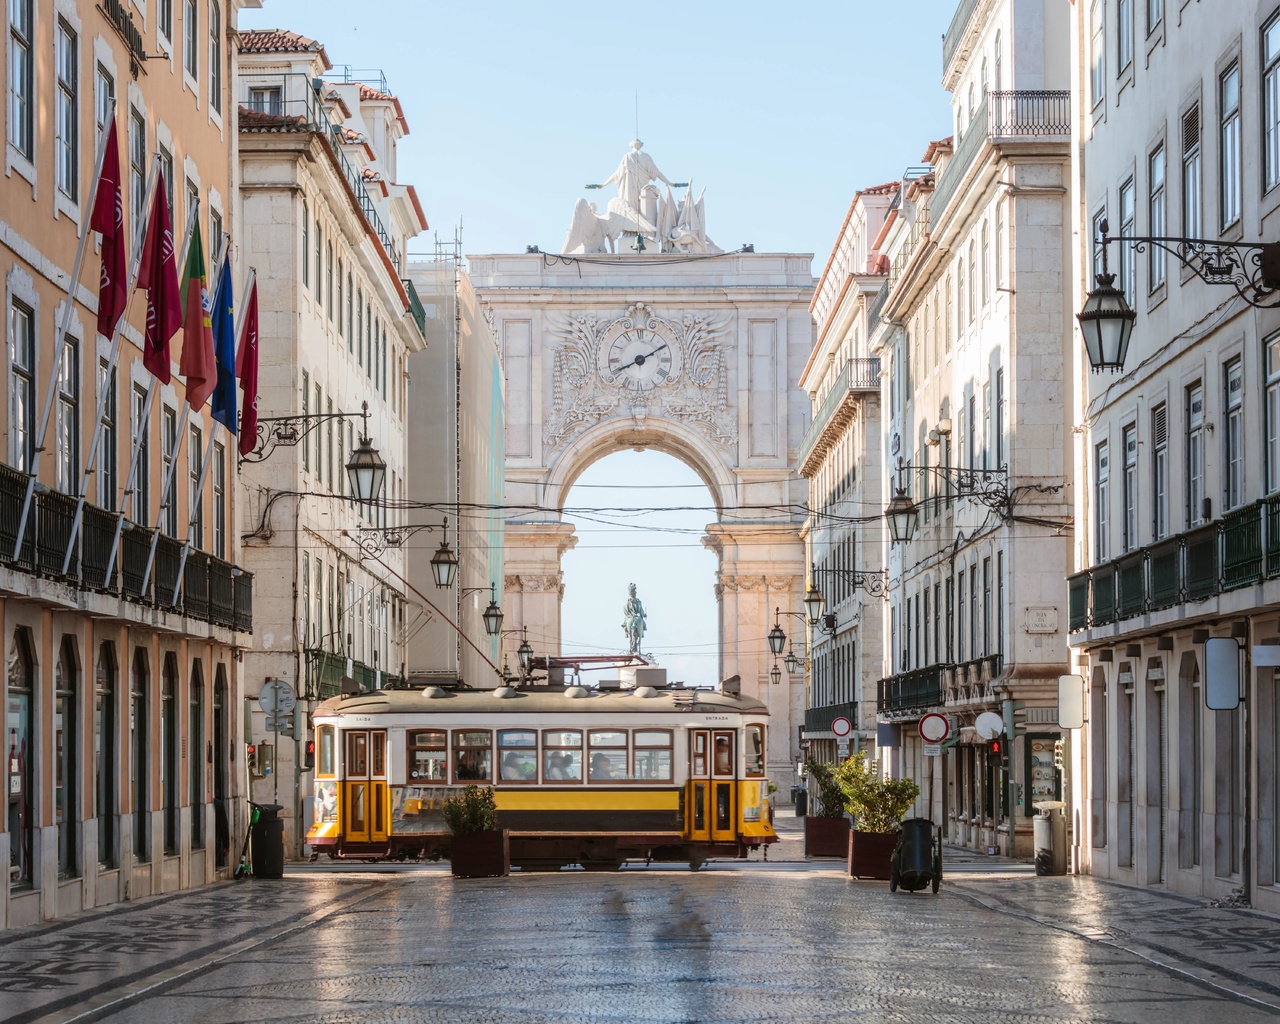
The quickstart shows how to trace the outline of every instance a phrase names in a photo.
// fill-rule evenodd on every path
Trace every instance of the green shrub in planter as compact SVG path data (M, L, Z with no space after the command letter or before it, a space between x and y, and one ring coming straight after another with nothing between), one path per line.
M846 807L855 816L855 827L858 832L889 833L898 831L905 815L920 795L920 787L911 779L883 779L869 759L856 753L834 769L834 780L841 793Z
M808 817L842 818L848 808L845 793L839 783L833 766L807 757L804 763L808 784L809 800Z
M446 798L442 809L445 822L453 835L460 835L495 830L497 826L496 806L492 788L469 785L465 789Z

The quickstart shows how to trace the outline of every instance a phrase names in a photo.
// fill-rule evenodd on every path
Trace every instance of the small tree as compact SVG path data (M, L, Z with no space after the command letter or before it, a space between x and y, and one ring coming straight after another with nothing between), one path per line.
M843 795L846 805L855 818L855 826L858 831L876 833L888 833L897 831L905 814L920 795L920 787L911 779L883 779L866 756L857 753L835 768L833 774L837 785Z
M810 806L809 816L835 818L842 817L848 808L845 793L837 780L833 766L827 763L818 761L807 757L804 763L807 776L810 781L809 790L811 802L816 801L816 806Z
M454 835L493 830L497 828L496 806L492 788L469 785L462 792L451 795L444 801L442 810L446 825Z

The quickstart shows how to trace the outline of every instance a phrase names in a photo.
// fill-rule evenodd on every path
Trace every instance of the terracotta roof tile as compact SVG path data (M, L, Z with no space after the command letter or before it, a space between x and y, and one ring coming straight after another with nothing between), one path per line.
M314 52L320 55L326 69L332 66L322 44L293 31L280 29L249 29L240 31L240 50L244 53Z
M243 131L306 131L311 130L301 115L273 114L254 110L242 104L239 108L239 129Z

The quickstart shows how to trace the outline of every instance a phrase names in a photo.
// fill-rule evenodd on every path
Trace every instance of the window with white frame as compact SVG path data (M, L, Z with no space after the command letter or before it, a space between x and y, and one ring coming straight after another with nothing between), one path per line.
M172 223L175 212L174 201L174 159L171 151L162 143L158 148L158 157L159 167L164 177L165 200L167 205Z
M302 202L302 214L301 221L302 237L301 256L300 261L303 287L309 286L309 223L308 201L304 198Z
M209 7L209 99L212 110L216 113L220 113L222 108L222 33L220 0L211 0Z
M1118 197L1120 226L1119 233L1121 237L1133 237L1135 233L1136 186L1133 178L1128 178L1121 184ZM1119 243L1119 283L1131 305L1135 302L1136 288L1136 254L1133 243Z
M1152 433L1152 479L1153 497L1152 522L1153 540L1158 541L1167 536L1169 531L1169 462L1168 439L1168 406L1163 402L1153 408L1151 415Z
M1188 528L1204 522L1204 418L1203 387L1199 382L1186 388L1186 517Z
M1138 476L1137 463L1138 449L1136 423L1124 426L1122 433L1122 442L1124 462L1124 470L1122 483L1124 514L1122 543L1124 552L1133 551L1138 545Z
M1133 0L1118 0L1117 7L1117 52L1118 62L1117 73L1122 74L1132 61L1133 55Z
M1241 215L1242 172L1241 149L1240 70L1238 61L1231 65L1219 76L1220 144L1220 173L1219 190L1221 227L1225 229L1239 220Z
M173 0L157 0L157 30L160 37L171 42L173 38Z
M198 16L199 0L185 0L184 7L184 33L183 65L185 72L193 78L197 77L200 42L199 21Z
M1264 192L1280 183L1280 13L1272 17L1262 29L1263 89L1262 103L1264 151Z
M100 433L100 446L97 459L98 497L99 505L105 509L115 511L117 498L117 463L116 440L117 408L116 392L117 372L116 367L111 367L108 375L109 359L99 358L97 379L99 389L103 396L101 406L103 411Z
M978 273L977 266L977 252L976 241L971 238L968 249L968 288L966 299L968 306L968 318L970 323L974 322L976 314L976 303L975 299Z
M982 301L985 308L991 297L990 278L990 260L989 227L988 221L984 219L981 229L981 285Z
M1201 124L1199 104L1195 104L1182 115L1182 234L1189 237L1200 237L1202 230L1201 171Z
M1148 35L1152 34L1159 26L1164 16L1164 0L1146 0L1146 31Z
M33 159L34 123L34 66L34 21L33 0L9 0L8 121L8 141L20 155L29 160Z
M225 238L222 214L211 206L209 214L209 248L210 272L214 271L214 261L220 260L224 256L223 249Z
M200 481L204 452L202 432L200 426L192 424L189 429L188 458L188 507L190 518L190 525L189 539L196 549L204 549L204 520Z
M130 107L130 139L129 143L130 161L130 197L131 231L133 237L137 239L139 227L144 222L146 214L145 208L147 185L147 129L144 115L134 107Z
M1004 204L997 201L995 215L994 240L993 256L994 260L994 286L997 290L1004 285L1004 266L1003 255L1004 233Z
M1091 236L1092 270L1091 277L1095 280L1103 271L1103 258L1104 250L1099 240L1104 236L1103 226L1107 218L1105 206L1094 214L1091 221Z
M13 467L23 472L30 472L34 455L36 423L35 364L35 315L30 307L14 301L9 309L9 351L11 370L11 385L10 456Z
M162 488L170 482L173 463L177 456L178 440L177 412L175 408L165 405L162 410L161 422L162 462ZM170 537L178 537L178 527L177 502L174 488L170 487L168 493L162 493L162 504L160 526L163 533Z
M1165 198L1166 168L1165 148L1162 143L1150 153L1148 160L1149 188L1149 234L1157 236L1166 234ZM1158 246L1148 245L1148 288L1153 293L1165 283L1166 268L1164 251Z
M210 472L212 478L213 514L213 555L224 560L227 556L226 533L226 515L227 511L225 483L226 477L226 449L221 441L215 441Z
M57 456L56 461L56 483L58 490L70 494L78 493L80 444L79 373L79 343L69 335L64 342L59 359L57 388L56 433Z
M1110 559L1110 535L1109 512L1110 508L1109 487L1109 455L1108 442L1102 441L1095 446L1094 461L1095 492L1094 496L1095 512L1095 564L1102 563Z
M95 83L95 145L99 142L102 134L106 129L114 115L115 93L115 84L114 77L105 66L98 62L96 66Z
M1005 404L1004 369L1001 367L996 369L995 380L995 421L994 428L995 450L995 468L1000 469L1006 467L1005 436L1006 409Z
M259 86L249 87L249 107L252 111L263 114L279 116L283 111L282 89L278 86L263 87Z
M1224 511L1237 507L1244 502L1243 382L1242 361L1238 356L1224 366L1224 433L1223 437L1225 462L1224 485Z
M185 178L185 207L184 238L192 218L197 215L200 202L198 185L189 178Z
M149 524L149 491L151 472L149 441L150 437L149 414L147 407L147 387L135 383L132 393L133 441L137 448L137 458L135 474L132 484L133 522L145 526Z
M64 19L58 18L55 35L56 92L55 103L55 176L57 187L73 202L78 200L79 146L78 142L79 104L78 38L76 33Z
M1089 13L1090 51L1091 62L1090 71L1090 91L1091 107L1097 107L1105 98L1106 81L1105 70L1105 43L1104 14L1102 0L1092 0Z

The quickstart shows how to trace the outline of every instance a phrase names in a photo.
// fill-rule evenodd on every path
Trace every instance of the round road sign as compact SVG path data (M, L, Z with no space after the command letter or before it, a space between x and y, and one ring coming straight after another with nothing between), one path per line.
M950 724L944 715L936 713L930 713L923 716L919 721L918 728L919 734L926 743L935 744L940 743L950 735Z
M831 724L831 730L837 738L843 738L849 736L852 731L852 725L849 719L845 717L836 717Z

